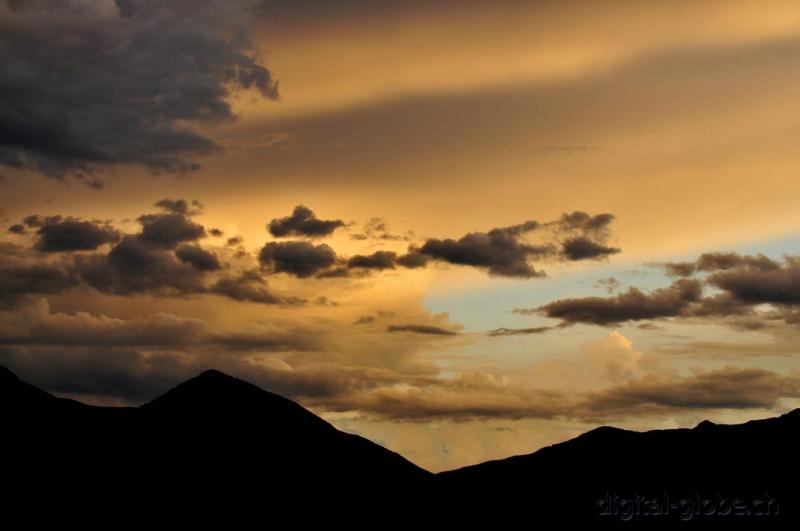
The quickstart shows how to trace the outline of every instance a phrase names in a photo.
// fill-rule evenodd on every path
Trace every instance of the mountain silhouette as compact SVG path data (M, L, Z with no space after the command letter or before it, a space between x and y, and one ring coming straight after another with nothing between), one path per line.
M54 396L20 380L9 370L0 366L0 414L4 507L23 512L30 523L40 519L119 519L209 523L209 518L240 519L249 522L269 522L289 517L294 524L343 524L376 527L424 522L452 525L490 525L495 528L576 523L593 527L651 528L684 527L785 527L798 523L798 443L800 439L800 409L779 417L733 425L718 425L705 420L694 428L638 432L602 427L528 455L498 460L433 475L395 453L356 435L344 433L294 402L218 371L206 371L141 407L97 407Z
M504 518L540 518L555 521L579 521L593 526L629 528L637 524L649 529L682 526L740 528L782 528L799 520L800 501L798 483L798 444L800 440L800 413L799 409L776 418L752 421L738 425L718 425L705 420L692 429L671 429L637 432L608 427L600 427L571 440L544 448L534 453L480 464L442 473L437 476L438 487L468 504L479 503L487 507L504 507Z
M293 511L298 521L318 521L320 508L333 509L341 504L368 502L374 510L385 504L387 496L425 482L433 476L402 457L360 436L344 433L292 401L217 371L206 371L141 407L96 407L53 396L22 381L5 368L0 368L0 420L2 427L3 482L11 488L6 506L33 505L26 514L40 514L39 503L69 512L90 502L93 514L125 513L130 515L177 516L184 507L210 514L247 514L263 517L275 512Z

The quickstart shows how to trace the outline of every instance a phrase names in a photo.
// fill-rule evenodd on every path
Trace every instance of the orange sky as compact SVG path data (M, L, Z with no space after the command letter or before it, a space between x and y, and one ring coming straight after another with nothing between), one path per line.
M352 223L325 240L343 257L385 248L399 253L430 238L452 238L531 220L552 221L565 212L614 213L610 243L623 250L602 262L543 265L552 278L515 280L487 276L485 271L445 265L412 271L398 269L356 279L304 280L280 276L268 279L269 288L307 298L324 296L338 304L286 309L203 297L189 299L88 294L52 295L25 310L37 319L73 321L63 316L128 320L158 313L203 320L223 331L306 328L328 341L323 352L247 352L247 360L282 373L313 368L303 379L345 366L404 375L369 400L437 404L446 411L460 401L501 400L532 406L531 389L564 393L564 401L620 383L605 370L608 363L632 367L631 378L676 378L729 366L756 366L790 375L799 368L789 357L735 361L669 356L670 348L699 341L794 343L792 330L736 332L724 323L666 324L657 332L622 326L585 326L539 335L487 339L479 321L531 327L548 321L509 314L523 294L533 297L530 306L565 297L608 294L596 279L613 275L626 287L661 288L672 281L652 270L647 278L622 275L647 263L689 257L717 249L796 253L789 241L800 227L797 134L800 124L796 95L800 90L800 5L796 2L519 2L344 2L339 10L310 0L279 9L266 7L250 22L259 58L279 80L281 99L268 102L249 89L234 93L235 121L187 125L213 138L225 150L199 158L202 169L179 177L128 164L106 169L104 190L12 171L0 184L3 224L16 223L29 213L107 219L128 234L138 230L136 219L162 197L200 199L205 209L195 220L243 238L249 266L257 267L256 253L269 239L265 224L304 203L321 218ZM527 451L581 432L595 422L591 418L484 416L470 419L428 418L420 422L371 415L363 396L310 397L306 403L344 428L363 433L431 469L439 470ZM704 409L616 417L616 424L635 427L686 425L706 416L729 420L769 414L766 407L739 411ZM385 242L350 238L372 217L380 217L407 239ZM411 322L458 331L457 336L386 334L386 325ZM219 239L203 244L238 265ZM354 320L382 313L369 327L353 327ZM447 382L447 388L425 387L424 377ZM12 329L22 310L14 310L5 326Z

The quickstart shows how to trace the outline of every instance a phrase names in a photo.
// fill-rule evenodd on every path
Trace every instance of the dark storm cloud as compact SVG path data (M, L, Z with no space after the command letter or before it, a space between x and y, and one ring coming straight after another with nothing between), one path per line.
M672 277L685 277L692 276L695 272L697 268L695 263L691 262L672 262L670 263L660 264L663 268L666 275Z
M324 271L318 274L318 278L336 278L354 276L350 270L361 270L361 275L366 274L366 271L379 271L383 270L394 269L398 266L410 269L421 268L426 266L429 260L427 256L421 254L416 249L412 247L407 254L399 255L391 251L377 251L368 255L355 255L347 259L344 266Z
M800 302L800 257L786 255L781 262L762 255L743 255L727 252L703 253L696 261L653 264L664 269L667 275L681 277L669 287L657 289L647 293L633 287L626 292L608 298L592 297L558 300L537 308L513 310L523 314L540 314L562 320L562 325L580 323L611 325L629 321L678 317L685 318L729 318L727 324L739 330L763 328L765 323L758 320L782 320L788 324L794 324L793 311ZM777 307L770 313L756 312L756 306L770 304ZM703 297L703 285L716 290L711 294Z
M529 245L519 238L525 231L518 226L492 229L487 233L474 232L466 235L457 240L451 239L430 239L424 242L418 252L431 258L454 264L486 268L491 275L528 278L545 276L543 272L535 270L527 260L545 256L549 251L547 247Z
M215 271L220 269L221 267L218 257L213 253L194 245L181 245L176 249L175 254L180 261L191 265L197 269L203 271Z
M503 327L489 331L487 335L494 337L524 335L540 334L552 329L552 327L546 326L541 327L523 328L507 328Z
M43 218L38 216L30 216L26 218L29 226L39 228L36 232L38 237L34 247L41 252L64 252L94 250L105 244L118 242L122 234L107 223L96 221L88 221L77 218L63 218L59 216L51 216Z
M764 304L791 306L800 304L800 257L788 255L784 256L782 261L774 260L762 254L746 255L729 252L704 253L694 262L686 262L661 264L670 275L687 275L705 273L703 280L711 286L722 291L716 298L716 302L709 300L706 306L710 308L718 307L722 313L726 308L744 308Z
M212 335L210 339L211 343L236 351L269 351L274 352L297 351L315 351L324 348L320 337L306 330L298 328L284 331L256 332L235 332L223 334Z
M457 333L453 331L431 325L413 324L397 324L387 326L387 332L408 332L420 334L437 335L447 335L445 336L457 335Z
M660 288L647 293L631 286L628 291L609 298L597 297L573 298L554 301L533 310L517 309L515 313L539 313L548 317L561 319L564 324L584 323L602 325L609 325L629 321L680 316L686 313L692 303L699 302L702 296L702 287L699 281L687 279L679 279L668 288Z
M758 368L726 367L722 369L700 373L686 378L644 378L589 395L585 407L593 412L586 412L587 417L615 414L628 415L646 413L658 413L667 410L725 409L774 408L780 398L789 397L795 398L800 396L800 379L781 375L775 372Z
M201 203L197 200L192 200L190 204L184 199L175 199L165 198L156 202L154 205L169 213L185 215L186 216L193 216L202 213L203 207Z
M246 271L236 276L226 276L218 280L211 287L209 292L224 296L234 300L245 302L251 302L265 304L280 304L285 302L281 297L277 296L268 290L266 282L258 271Z
M346 265L350 268L358 268L379 270L388 269L394 269L397 258L397 253L386 251L377 251L369 255L355 255L349 258Z
M0 163L13 168L30 168L58 178L66 174L83 176L99 168L123 164L138 164L156 171L176 172L197 169L193 157L218 150L214 141L189 127L194 124L205 124L234 119L230 102L231 90L250 87L266 98L277 98L277 87L270 72L257 62L248 31L246 0L119 0L115 3L72 0L31 0L0 3Z
M166 249L172 249L181 243L194 241L206 237L206 232L203 226L194 222L182 214L174 213L166 214L148 214L140 216L138 220L142 227L141 233L137 236L142 242L150 246Z
M202 321L164 313L124 320L93 316L85 313L80 315L52 314L46 304L40 301L19 309L22 311L29 310L32 305L34 311L27 313L22 329L0 330L0 344L7 345L57 346L66 347L172 347L183 345L193 345L201 342L206 334L207 325Z
M418 248L414 247L410 247L406 254L398 256L396 260L396 263L406 268L413 269L425 267L429 261L428 257L420 252Z
M621 252L622 249L606 246L585 237L576 237L569 239L562 243L562 252L568 261L576 261L590 259L595 259L604 257Z
M411 231L404 235L393 234L387 222L381 218L377 217L373 217L364 224L360 233L355 233L350 236L351 239L361 241L367 240L386 241L396 241L403 240L408 241L413 234Z
M30 228L38 228L42 226L45 220L44 216L33 214L25 217L23 220L24 225Z
M134 235L127 235L105 255L95 255L83 257L76 257L76 264L84 282L100 291L120 295L144 293L179 296L203 292L203 272L198 270L193 266L178 260L171 251L152 248Z
M241 236L233 236L235 237L231 237L226 240L226 246L228 246L232 247L240 245L244 242L244 238Z
M8 265L0 265L0 308L16 307L27 295L44 295L58 293L78 285L79 281L73 271L60 265L42 264L23 265L12 264Z
M760 271L773 271L780 268L780 264L762 254L752 255L741 255L734 253L715 252L713 253L706 253L700 256L696 264L697 270L707 272L726 270L743 267Z
M593 216L581 211L573 211L575 212L563 214L556 222L550 222L551 225L556 225L563 230L570 231L581 231L586 233L595 235L604 233L608 231L610 223L614 220L614 216L609 213L602 213Z
M656 265L664 268L667 275L672 276L690 276L696 273L705 273L745 268L762 271L772 271L781 268L780 263L761 254L751 255L742 255L732 252L711 252L702 254L695 262L670 262Z
M245 379L273 392L302 401L305 405L323 408L332 405L331 399L340 399L344 407L356 405L357 399L349 396L351 392L367 392L382 385L395 384L403 381L402 375L384 370L365 367L344 367L327 364L317 364L289 369L270 368L250 361L248 356L235 356L230 353L205 350L190 355L182 351L168 350L154 356L134 348L48 348L46 352L36 348L26 347L0 347L0 364L8 367L22 378L51 392L117 400L135 404L151 400L181 382L211 368ZM269 337L239 338L229 336L235 346L237 339L245 339L242 345L261 344L263 351L281 352L288 349L279 340L271 341ZM228 340L221 337L221 344Z
M458 239L429 239L418 249L418 253L433 259L455 264L472 266L487 269L490 275L527 278L547 276L544 272L534 268L531 261L550 259L572 261L603 258L618 253L620 249L608 246L606 242L610 235L609 225L615 217L610 214L600 214L593 216L583 212L564 213L557 221L542 223L532 220L511 226L493 229L485 233L479 232L470 233ZM553 233L554 242L536 245L528 243L524 238L528 233Z
M784 265L768 269L753 267L744 267L728 269L714 273L708 277L708 283L726 292L735 299L744 303L755 305L765 303L784 305L795 305L800 304L800 258L787 256L784 261Z
M221 274L222 266L217 255L191 242L205 234L204 228L187 217L199 212L201 205L196 201L189 203L180 199L156 202L166 213L145 215L138 218L143 228L140 233L122 235L108 225L97 222L86 222L73 218L31 216L25 217L25 224L40 237L35 247L42 251L65 251L46 255L18 245L0 242L0 287L2 291L0 305L11 308L30 295L57 294L74 287L92 288L103 293L122 296L140 294L171 297L183 297L207 294L217 294L234 300L268 304L297 305L307 301L296 297L275 295L269 289L258 271L233 272ZM292 253L279 253L277 269L304 272L303 266L292 261ZM101 243L114 242L108 251L89 254L71 252L92 249Z
M303 205L299 205L294 208L292 215L281 218L276 218L271 220L268 225L268 232L275 237L322 237L331 235L336 229L345 225L344 221L340 220L322 220L317 218L313 211Z
M213 237L220 237L224 236L224 231L218 228L212 228L207 232Z
M485 233L478 232L470 233L458 239L427 239L421 246L410 245L406 254L400 255L392 251L380 250L368 255L357 254L342 262L330 247L298 241L281 243L271 242L262 249L260 259L263 266L274 272L286 272L302 278L316 275L321 278L351 277L351 270L361 270L361 276L368 270L394 269L398 266L411 269L425 267L432 261L477 267L488 271L491 275L526 278L546 276L544 272L535 269L531 262L535 260L575 260L598 259L621 251L603 244L609 235L608 225L614 218L609 214L591 215L581 212L562 215L559 220L544 224L531 220L519 224L493 229ZM297 206L292 216L272 220L268 227L273 236L321 236L329 234L345 223L340 220L319 220L308 208ZM367 223L365 233L354 235L354 239L396 239L388 233L388 226L379 218L374 218ZM541 231L556 238L555 243L531 244L524 239L528 233Z
M180 354L166 352L152 358L134 348L111 348L105 346L85 348L48 348L45 354L40 349L13 347L0 347L0 362L26 381L54 393L84 395L137 402L150 400L177 384L187 376Z
M13 224L15 225L11 225L8 229L8 232L12 234L24 234L26 233L26 229L24 225L22 224Z
M327 269L336 263L337 257L333 249L325 244L316 245L303 241L289 241L287 242L270 242L263 247L259 254L259 261L266 270L275 273L287 273L302 278L307 278Z

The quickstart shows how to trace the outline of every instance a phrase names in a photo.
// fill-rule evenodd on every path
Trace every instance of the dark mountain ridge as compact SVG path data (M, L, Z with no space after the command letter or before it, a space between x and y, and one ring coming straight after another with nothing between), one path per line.
M7 506L23 507L33 502L51 507L91 507L94 515L122 512L176 516L184 511L262 519L264 514L292 515L296 522L347 521L352 523L414 521L420 518L456 523L564 522L580 522L602 527L642 525L649 529L662 526L782 526L798 521L798 443L800 439L800 409L778 417L733 425L717 425L705 420L694 428L638 432L602 427L536 452L432 475L395 453L358 436L344 433L294 402L217 371L206 371L140 407L113 408L92 406L54 396L20 380L6 368L0 367L0 416L3 469Z

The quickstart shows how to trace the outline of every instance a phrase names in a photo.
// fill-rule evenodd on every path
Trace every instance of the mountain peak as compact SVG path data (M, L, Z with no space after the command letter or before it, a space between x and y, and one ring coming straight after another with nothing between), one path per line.
M11 381L15 381L19 380L17 376L10 370L6 367L0 364L0 382Z
M188 381L196 380L194 381L215 382L234 381L242 383L246 383L244 381L227 374L219 370L215 369L209 369L202 372L193 378Z
M143 407L155 405L161 406L182 404L187 405L204 406L212 403L221 404L251 400L254 396L263 395L277 396L261 389L254 385L217 370L209 369L179 384Z

